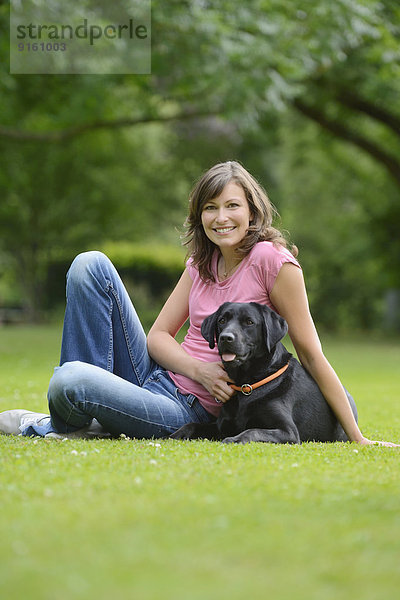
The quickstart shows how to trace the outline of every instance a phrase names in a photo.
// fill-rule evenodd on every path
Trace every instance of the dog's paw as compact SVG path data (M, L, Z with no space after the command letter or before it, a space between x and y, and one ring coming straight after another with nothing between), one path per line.
M191 439L195 433L196 425L195 423L190 423L183 426L179 429L170 435L169 437L173 439L180 440Z
M245 444L251 442L252 440L247 438L247 437L240 434L239 435L232 437L227 437L222 440L222 443L231 444Z

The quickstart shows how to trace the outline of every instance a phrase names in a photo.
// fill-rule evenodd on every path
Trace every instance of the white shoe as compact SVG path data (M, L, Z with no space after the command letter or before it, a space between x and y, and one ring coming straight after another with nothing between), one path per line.
M38 425L43 418L50 419L49 414L37 413L23 409L14 409L0 413L0 434L15 435L21 435L21 429L31 425L33 426ZM112 437L95 418L90 424L76 431L69 433L60 433L52 432L44 435L45 438L62 439L79 439L108 438Z
M10 410L0 413L0 433L10 435L20 435L21 433L20 426L24 426L32 422L37 423L41 418L50 416L47 414L37 413L23 409L13 409L15 410Z
M69 439L82 439L105 438L110 438L113 436L106 431L100 423L94 418L90 424L76 431L68 433L63 433L51 432L45 435L45 438L60 439L58 440Z

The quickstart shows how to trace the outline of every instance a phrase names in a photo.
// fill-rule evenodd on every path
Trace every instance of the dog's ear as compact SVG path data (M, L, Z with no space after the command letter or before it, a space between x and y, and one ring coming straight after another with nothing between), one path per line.
M264 333L265 341L268 352L271 352L275 345L288 333L288 326L286 320L273 310L264 305L258 305L260 311L262 315L264 324Z
M209 344L210 349L213 349L215 346L215 342L217 331L217 320L220 314L226 303L224 303L219 307L217 311L205 318L201 326L201 334Z

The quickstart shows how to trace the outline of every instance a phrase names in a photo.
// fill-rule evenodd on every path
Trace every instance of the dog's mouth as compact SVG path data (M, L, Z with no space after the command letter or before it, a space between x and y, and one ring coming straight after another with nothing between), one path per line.
M222 353L221 358L223 362L232 362L236 359L237 355L236 354L228 353Z
M233 366L237 367L249 360L253 350L252 345L236 344L221 342L218 349L222 362L228 366L232 365Z
M228 366L232 365L236 367L241 365L247 361L249 357L249 353L243 354L237 354L229 352L222 352L220 356L223 363L224 363Z

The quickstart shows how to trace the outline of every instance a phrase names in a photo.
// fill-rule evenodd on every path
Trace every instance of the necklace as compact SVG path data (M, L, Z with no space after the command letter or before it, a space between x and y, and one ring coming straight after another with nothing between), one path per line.
M224 261L224 265L225 269L222 269L222 274L224 279L225 279L238 267L241 262L241 259L238 260L238 262L234 263L233 266L228 269L226 269L225 259L223 259Z

